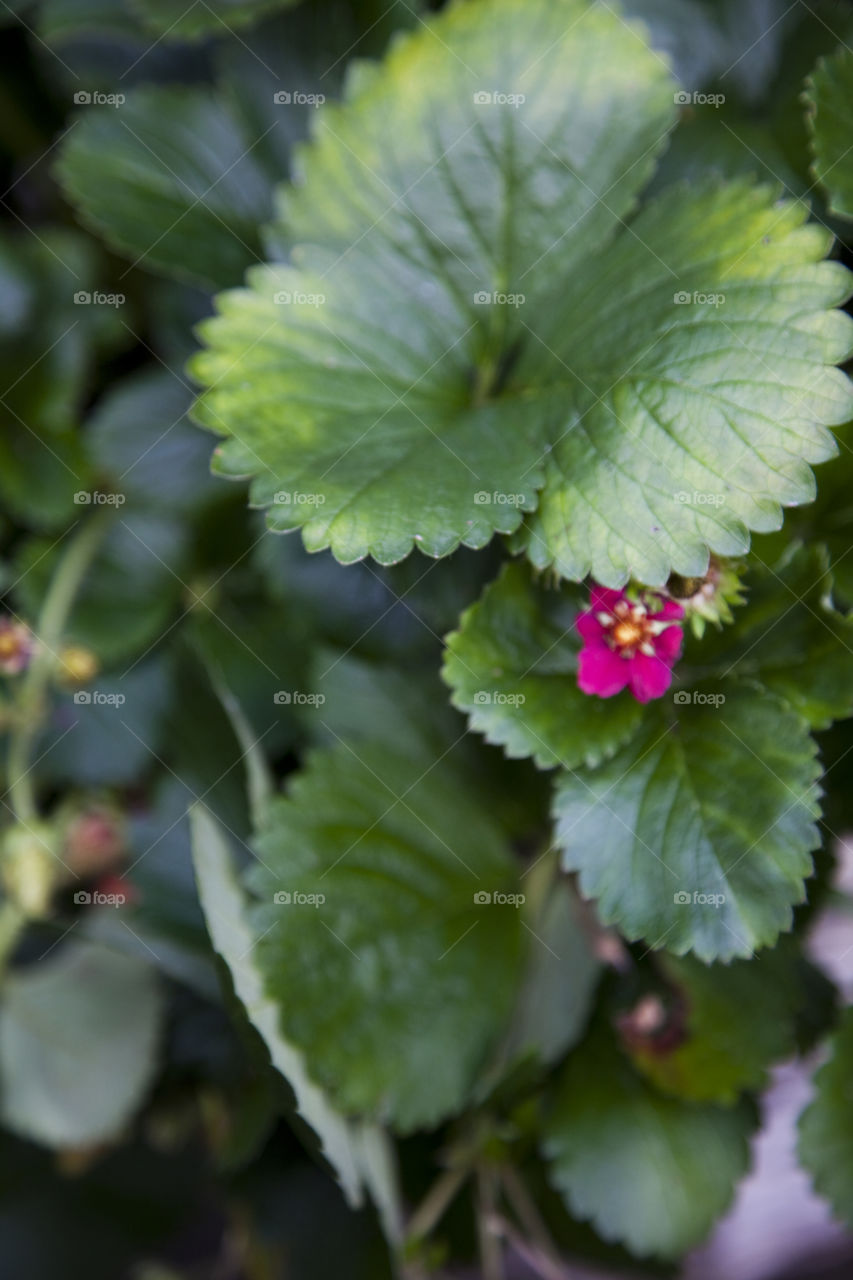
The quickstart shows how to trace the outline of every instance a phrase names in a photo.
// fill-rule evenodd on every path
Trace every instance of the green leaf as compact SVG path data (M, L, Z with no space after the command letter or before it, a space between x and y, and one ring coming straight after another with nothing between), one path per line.
M834 609L831 597L832 583L827 552L823 545L790 548L781 562L753 564L745 580L748 596L747 605L736 611L734 624L717 633L708 632L704 643L688 643L685 661L714 662L725 675L753 678L788 701L815 729L826 729L832 721L853 715L853 621Z
M0 1020L0 1071L3 1122L18 1135L55 1147L91 1145L115 1138L137 1110L151 1082L155 1068L162 1012L160 990L155 975L148 964L86 943L72 942L57 956L9 976L4 984Z
M748 1136L753 1123L750 1108L724 1109L679 1101L659 1095L632 1070L613 1045L599 1036L589 1040L571 1055L555 1086L552 1107L544 1122L544 1153L551 1162L550 1176L575 1216L591 1221L604 1240L623 1242L635 1255L674 1258L702 1240L732 1199L735 1184L748 1167Z
M99 474L109 481L109 489L122 495L130 507L191 513L199 506L222 494L226 487L209 475L209 452L202 434L188 422L187 414L193 397L186 382L179 375L160 369L145 371L120 381L101 398L86 426L88 446Z
M525 294L530 315L553 288L555 269L567 276L606 238L631 207L673 117L672 86L661 61L646 49L635 30L610 12L572 0L495 0L454 7L393 47L382 69L350 79L348 104L319 111L314 145L299 154L298 183L283 196L280 227L298 265L254 271L249 290L219 299L222 315L203 330L212 349L194 361L198 379L212 387L196 410L204 425L233 437L217 454L217 467L228 474L255 474L254 501L269 506L277 493L291 496L275 505L269 519L278 530L304 525L309 549L329 547L346 563L368 555L391 564L417 545L429 555L446 555L461 543L480 548L496 531L509 532L535 503L548 427L560 434L562 403L516 385L503 396L493 396L527 330L523 308L500 302L482 305L480 295ZM496 101L494 95L525 96L521 107ZM357 190L357 199L339 200L343 185Z
M347 1113L372 1115L405 1132L434 1125L463 1106L510 1010L518 978L521 932L517 905L501 896L517 894L519 886L501 830L471 792L450 752L412 754L371 741L315 753L291 784L289 796L271 806L267 826L258 839L253 884L262 901L253 914L257 961L265 976L267 994L279 1004L283 1035L304 1052L311 1074Z
M498 579L487 587L480 600L461 616L459 630L448 636L443 675L453 691L452 704L468 714L471 727L484 734L488 742L503 746L510 758L532 756L540 767L594 765L609 757L633 735L642 720L642 706L627 693L608 700L585 696L577 686L577 661L581 643L573 625L579 611L577 594L533 583L528 569L521 562L506 564Z
M688 188L671 189L646 207L606 254L575 276L571 293L540 328L539 369L530 368L528 378L542 377L553 352L584 377L550 459L538 510L519 539L536 565L576 579L590 573L606 585L619 586L629 577L663 585L671 568L689 576L706 570L708 548L726 556L742 553L749 545L748 530L775 530L782 522L782 506L811 501L816 487L809 466L834 455L835 443L826 428L853 416L853 398L847 377L825 365L845 360L851 349L850 318L825 310L843 303L849 292L849 274L836 263L820 264L832 241L820 227L804 226L807 206L773 199L773 191L740 181L718 186L713 180Z
M851 131L853 127L853 53L845 46L830 57L820 59L807 84L805 95L814 159L812 170L815 178L829 195L829 211L844 218L853 218L853 160L849 153Z
M254 1026L265 1041L273 1063L292 1088L299 1113L315 1133L350 1205L357 1208L363 1201L363 1190L368 1189L379 1207L388 1238L395 1239L399 1236L400 1211L392 1159L386 1135L377 1126L348 1120L333 1107L325 1093L311 1082L302 1053L281 1036L277 1007L264 991L263 978L254 958L255 940L248 920L246 898L237 881L228 845L221 828L210 813L199 803L190 812L193 854L199 893L213 946L227 964L236 992Z
M830 1057L818 1071L815 1077L816 1096L800 1117L799 1157L802 1163L812 1176L816 1190L827 1199L838 1217L853 1226L853 1009L847 1008L837 1031L830 1040Z
M160 38L171 40L195 40L207 37L232 37L241 29L297 2L297 0L189 0L188 4L183 0L133 0L133 7L145 27Z
M352 80L346 104L319 112L314 144L298 153L297 185L283 193L277 241L294 245L291 266L254 270L247 290L224 295L192 368L208 389L195 411L201 423L230 438L215 452L215 467L230 476L255 476L251 495L278 531L300 527L309 550L328 548L346 564L369 555L386 564L403 558L414 545L433 557L515 530L541 497L518 540L538 567L618 586L630 576L662 584L670 572L703 573L710 549L730 555L747 547L749 531L778 528L783 508L813 497L812 463L831 456L835 446L826 428L853 415L851 385L831 364L844 360L853 346L850 318L831 312L849 293L849 274L838 264L821 264L831 240L821 228L803 226L808 210L744 181L670 190L624 225L674 113L673 84L633 30L609 10L570 0L497 0L453 7L415 35L397 42L382 68ZM359 191L355 201L336 198L345 183Z
M554 881L552 859L546 859L533 867L521 882L527 899L521 920L529 936L527 967L507 1039L502 1050L502 1060L509 1064L515 1058L532 1052L543 1063L552 1064L580 1039L589 1015L602 967L592 948L592 940L584 926L580 904L573 890L563 877Z
M795 956L778 948L751 960L725 965L708 966L688 957L659 956L658 969L684 1003L685 1038L670 1051L628 1046L635 1066L661 1091L691 1101L734 1105L745 1090L757 1091L765 1087L768 1067L794 1053L796 1014L803 997L802 981Z
M269 215L271 207L270 182L251 154L255 139L246 135L225 104L207 89L148 86L131 92L119 107L95 106L88 109L67 137L57 167L58 178L83 221L134 264L190 282L219 287L239 281L246 267L260 256L260 225ZM111 173L109 182L102 180L105 166Z
M732 681L674 694L673 701L650 712L643 732L613 759L595 771L580 771L560 777L555 798L556 839L563 849L564 869L579 871L582 893L596 900L602 922L617 925L626 937L681 954L691 950L704 960L746 957L790 927L793 905L805 899L804 879L812 872L810 853L820 842L816 825L819 767L815 745L803 720L778 698L755 687Z

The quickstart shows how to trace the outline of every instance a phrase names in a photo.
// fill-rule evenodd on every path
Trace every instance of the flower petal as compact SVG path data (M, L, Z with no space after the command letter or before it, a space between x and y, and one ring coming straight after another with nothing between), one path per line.
M672 672L667 662L656 656L652 657L638 653L629 664L631 692L638 701L644 703L662 696L666 693L672 681Z
M595 617L592 611L587 611L579 614L575 623L576 629L586 643L593 643L599 641L604 634L604 629L602 625Z
M661 606L652 615L655 620L666 621L680 619L684 617L684 607L676 601L670 599L662 601Z
M622 658L607 646L595 644L585 649L580 653L578 673L578 684L582 692L606 698L619 693L628 683L631 677L631 661Z
M679 656L683 640L683 633L680 627L673 625L665 628L653 641L655 652L659 658L671 666Z
M590 594L590 607L593 612L602 611L612 613L614 606L626 598L623 591L601 587L597 584L592 584Z

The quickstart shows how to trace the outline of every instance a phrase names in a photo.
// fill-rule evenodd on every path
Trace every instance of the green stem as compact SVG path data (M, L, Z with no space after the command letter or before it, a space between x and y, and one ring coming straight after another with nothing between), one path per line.
M56 651L76 595L98 547L111 514L104 511L85 523L71 543L50 583L35 630L39 646L22 681L16 704L16 725L10 736L8 756L8 791L10 803L18 821L26 823L38 817L34 789L29 776L34 742L42 721L46 691L57 661Z
M483 1280L505 1280L503 1241L495 1228L498 1220L497 1209L497 1192L495 1171L487 1166L481 1166L477 1174L478 1201L477 1224L481 1267Z

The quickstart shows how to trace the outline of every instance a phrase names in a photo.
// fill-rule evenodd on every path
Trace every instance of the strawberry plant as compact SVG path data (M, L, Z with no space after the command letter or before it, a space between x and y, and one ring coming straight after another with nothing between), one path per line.
M568 1277L576 1264L664 1277L716 1230L750 1168L763 1098L780 1063L813 1077L798 1129L801 1165L838 1220L853 1226L853 1044L842 953L821 956L815 940L829 915L843 916L853 689L851 454L853 239L853 22L838 4L541 0L207 2L18 0L6 7L2 290L0 723L4 764L0 923L0 1170L20 1170L10 1266L29 1275L437 1278ZM53 1240L28 1225L34 1204L66 1224Z

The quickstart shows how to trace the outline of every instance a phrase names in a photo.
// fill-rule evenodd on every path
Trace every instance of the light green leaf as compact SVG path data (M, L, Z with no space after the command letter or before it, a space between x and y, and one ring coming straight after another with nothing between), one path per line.
M534 583L524 563L509 563L479 601L461 616L459 630L448 636L443 675L453 691L452 704L468 714L471 727L485 735L487 741L504 747L509 757L532 756L540 767L595 765L611 755L633 735L642 720L642 706L628 693L607 700L584 695L577 686L577 661L581 643L574 627L580 604L578 593Z
M842 304L850 290L848 272L837 263L819 263L832 243L821 227L803 225L808 206L774 200L772 191L740 181L721 186L712 181L663 193L642 212L608 252L575 276L571 293L537 330L543 343L526 375L534 381L546 375L552 352L580 375L561 436L550 454L540 506L520 539L537 568L555 567L565 577L580 578L589 572L605 585L618 586L631 576L659 586L672 568L686 575L705 573L708 547L726 556L741 553L749 544L748 530L769 531L782 525L782 506L811 501L816 483L808 465L832 457L836 446L827 428L853 416L853 396L848 378L827 365L847 359L852 345L849 317L826 309Z
M838 1030L830 1041L830 1057L815 1075L816 1096L800 1117L799 1157L802 1163L811 1174L817 1191L827 1199L838 1217L853 1226L853 1009L847 1008Z
M254 1026L265 1041L274 1065L291 1086L299 1113L315 1133L351 1207L361 1205L365 1188L373 1195L390 1240L399 1238L401 1217L393 1160L387 1137L379 1127L359 1121L349 1121L334 1108L326 1094L311 1081L302 1053L281 1036L277 1007L264 991L264 982L254 954L256 941L248 920L246 898L237 881L228 845L220 826L204 807L196 804L191 811L193 854L199 893L213 947L227 964L236 992Z
M832 583L827 552L822 545L789 549L781 563L753 563L744 581L748 596L746 606L736 611L734 624L718 633L707 632L703 643L689 644L685 661L715 662L722 674L754 678L785 699L816 729L827 728L832 721L853 715L853 621L834 609L831 596Z
M217 467L228 474L255 475L254 501L269 506L278 492L291 497L274 505L269 520L278 530L304 525L306 546L329 547L346 563L370 554L385 564L400 559L416 544L429 555L445 555L460 544L481 547L496 530L508 533L535 504L547 435L561 432L564 396L548 397L518 383L496 394L558 272L565 278L608 237L631 207L674 116L672 85L661 60L647 50L637 32L612 12L573 0L493 0L453 7L411 37L398 39L381 70L350 80L348 104L319 111L314 144L298 155L298 184L283 194L279 232L293 244L295 266L252 272L249 290L220 298L221 317L204 328L210 348L193 366L201 382L214 385L198 408L200 422L232 437L217 455ZM357 197L340 201L345 184Z
M126 102L117 107L91 106L69 133L56 170L68 198L77 206L80 219L136 264L183 280L219 287L239 281L246 267L260 256L260 225L270 215L270 182L251 154L256 138L246 136L225 105L207 89L146 86L128 93ZM110 181L103 181L105 166L110 172Z
M4 985L0 1017L0 1079L3 1122L17 1134L52 1147L92 1145L115 1138L137 1110L153 1078L162 1013L160 990L154 971L145 962L86 943L71 942L56 956L9 976Z
M373 1116L404 1132L436 1124L463 1106L509 1014L519 976L521 932L516 895L520 889L503 833L467 785L451 752L411 754L394 747L361 741L314 754L270 812L258 842L253 884L262 901L253 914L257 962L265 976L266 992L280 1007L282 1033L305 1053L310 1072L345 1112Z
M774 695L735 681L679 692L649 715L643 732L612 760L596 770L563 774L555 796L556 839L562 848L565 869L579 871L582 893L595 899L601 920L618 926L625 936L681 954L691 950L704 960L749 956L756 948L773 943L781 930L790 929L793 905L805 900L804 880L812 871L810 852L820 843L817 828L819 762L805 722Z
M811 134L814 158L812 173L828 194L830 211L842 217L853 218L853 159L850 154L850 140L853 129L853 51L843 46L831 57L820 59L808 82L804 97Z
M737 1180L745 1173L748 1162L748 1136L753 1123L749 1108L726 1109L682 1102L659 1095L634 1072L612 1043L599 1037L587 1041L572 1054L555 1087L550 1114L545 1118L543 1150L551 1162L550 1177L574 1215L590 1221L605 1240L622 1242L637 1255L675 1258L703 1239L730 1202Z
M624 225L675 112L674 85L634 31L606 7L584 7L579 0L493 0L457 6L394 47L382 68L352 81L346 104L319 112L314 143L299 153L295 185L283 192L276 241L295 245L290 266L254 270L246 291L224 294L193 368L208 390L196 408L200 423L229 437L215 454L217 470L254 479L252 496L278 531L300 527L310 550L329 548L346 564L369 554L384 563L396 562L415 546L435 557L515 530L545 480L539 506L517 538L537 566L618 586L631 575L658 585L673 568L688 575L705 570L709 550L736 554L748 545L750 531L779 527L783 506L809 501L815 485L808 465L833 455L828 427L853 415L851 385L835 368L853 349L853 323L834 309L849 294L849 273L839 264L821 264L831 240L821 228L802 226L809 210L744 181L670 190ZM336 198L345 184L359 192L353 201Z

